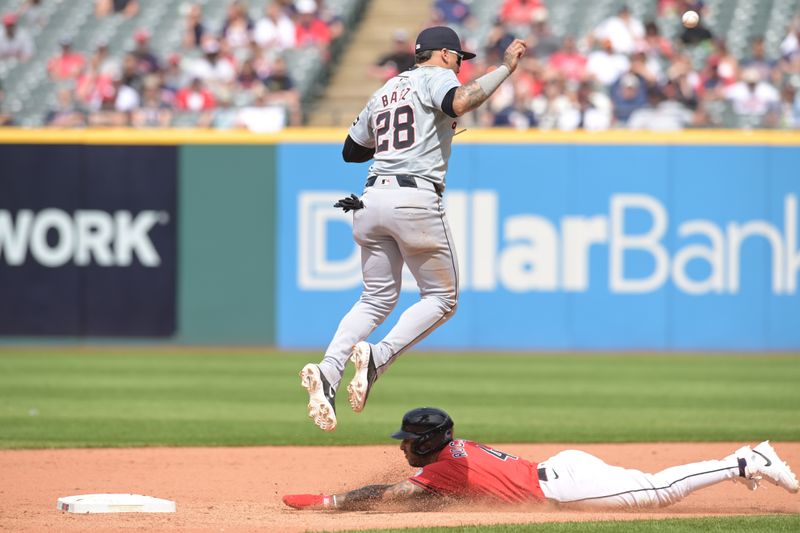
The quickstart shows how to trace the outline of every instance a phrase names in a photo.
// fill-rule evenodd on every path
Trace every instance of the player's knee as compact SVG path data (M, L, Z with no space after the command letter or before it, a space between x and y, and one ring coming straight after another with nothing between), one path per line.
M445 303L449 309L449 314L453 315L456 311L458 304L458 295L457 290L458 289L454 288L446 292L443 299Z
M381 317L381 321L390 315L398 303L399 297L399 293L392 295L385 295L381 297L377 297L373 295L366 294L362 295L362 300L378 313Z

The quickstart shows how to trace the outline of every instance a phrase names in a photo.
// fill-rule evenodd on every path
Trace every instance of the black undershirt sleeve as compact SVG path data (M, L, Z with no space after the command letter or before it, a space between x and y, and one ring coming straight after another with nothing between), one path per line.
M458 87L454 87L449 90L445 96L442 101L441 107L442 111L446 113L449 117L457 118L457 114L455 112L453 108L453 104L455 93Z
M375 150L374 148L367 148L357 143L348 135L343 145L342 154L344 161L349 162L360 163L368 161L373 158Z

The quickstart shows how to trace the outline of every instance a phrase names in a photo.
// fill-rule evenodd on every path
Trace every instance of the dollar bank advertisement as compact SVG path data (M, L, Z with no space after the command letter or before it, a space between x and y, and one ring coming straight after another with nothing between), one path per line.
M775 350L800 348L800 252L798 215L800 192L800 149L794 146L497 144L454 144L444 201L459 258L460 296L457 314L420 345L433 349L666 349ZM344 164L340 146L324 144L290 144L279 147L278 168L277 340L280 347L326 347L340 320L361 293L360 251L351 236L352 216L332 207L338 198L363 191L369 164ZM402 295L395 310L368 340L378 342L404 309L419 299L413 278L405 270Z

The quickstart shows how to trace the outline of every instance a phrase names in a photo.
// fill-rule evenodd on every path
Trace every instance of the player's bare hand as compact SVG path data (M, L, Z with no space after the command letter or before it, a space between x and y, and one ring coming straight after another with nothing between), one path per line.
M515 39L507 48L504 54L503 63L508 67L511 72L514 72L517 67L520 58L526 53L527 45L525 41L521 39Z

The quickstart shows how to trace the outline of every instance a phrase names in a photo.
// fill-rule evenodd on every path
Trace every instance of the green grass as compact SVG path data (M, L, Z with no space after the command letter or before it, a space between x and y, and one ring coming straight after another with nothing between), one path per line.
M413 529L362 530L358 533L368 533L372 532L391 533L422 531L429 533L578 533L586 532L597 533L695 533L699 531L706 533L724 533L733 532L764 533L796 532L800 530L800 515L767 515L718 518L677 519L622 521L544 523L538 524L478 526L467 526L448 528L444 527Z
M319 432L306 417L306 395L296 374L305 362L319 360L319 353L253 352L142 348L74 350L48 349L0 349L0 448L143 446L166 445L328 445L386 443L406 409L429 404L447 409L456 421L458 435L492 442L607 442L800 440L800 357L792 355L633 355L405 354L376 385L366 410L358 416L350 411L343 385L338 400L339 427L333 434Z

